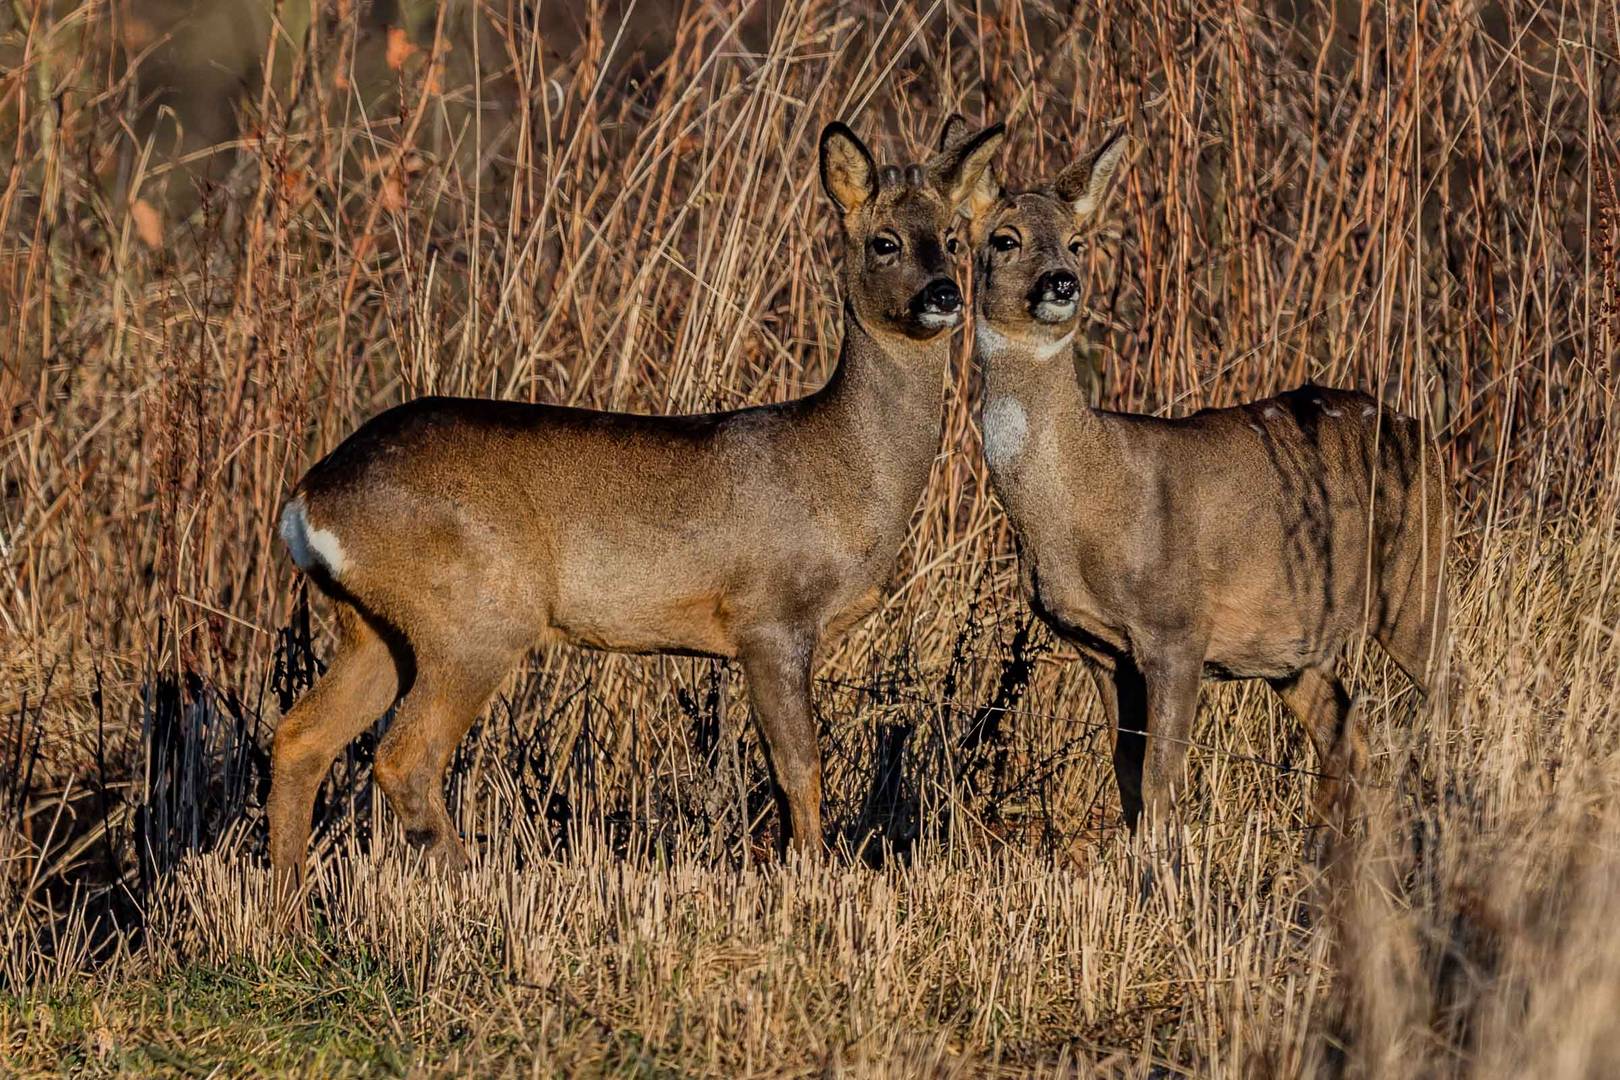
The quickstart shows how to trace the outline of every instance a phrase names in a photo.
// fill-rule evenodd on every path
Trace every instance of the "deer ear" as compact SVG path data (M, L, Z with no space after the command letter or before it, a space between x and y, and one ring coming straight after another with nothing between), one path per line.
M1051 187L1056 195L1071 205L1077 221L1084 221L1095 214L1106 198L1111 180L1130 143L1129 136L1119 131L1089 157L1068 166L1053 180Z
M852 214L876 193L878 185L877 169L873 157L861 141L844 123L832 122L823 130L820 141L820 172L824 187L830 197L845 215Z
M942 154L960 148L965 142L970 132L970 126L966 118L953 112L947 119L942 129L938 145L938 152Z
M991 160L1000 149L1005 137L1005 126L1000 123L991 125L968 138L952 130L961 118L952 116L941 138L941 149L927 166L930 181L954 209L976 219L1000 196L1000 187L990 167Z

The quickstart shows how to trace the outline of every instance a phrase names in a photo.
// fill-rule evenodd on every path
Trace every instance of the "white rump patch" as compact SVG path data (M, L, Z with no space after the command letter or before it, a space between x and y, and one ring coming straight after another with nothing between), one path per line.
M1025 412L1019 401L1009 395L987 402L982 419L984 448L987 461L994 468L1010 463L1020 454L1028 434L1028 426Z
M307 574L318 564L335 580L340 578L346 566L346 556L336 535L328 530L310 527L302 495L290 501L283 510L280 521L280 534L295 564Z

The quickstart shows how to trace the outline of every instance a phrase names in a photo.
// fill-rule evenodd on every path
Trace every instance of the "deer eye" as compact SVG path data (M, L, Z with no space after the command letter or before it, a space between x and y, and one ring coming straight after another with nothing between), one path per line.
M1068 247L1069 251L1075 256L1079 256L1085 246L1084 241L1079 237L1075 237L1070 240Z
M1016 249L1021 246L1021 241L1017 234L1009 232L995 233L991 238L990 243L995 252L1008 252Z
M896 254L901 247L896 240L886 236L879 236L872 239L870 243L870 248L873 254L881 257Z
M953 256L959 253L960 247L959 239L954 235L948 235L946 239L946 244L947 252Z

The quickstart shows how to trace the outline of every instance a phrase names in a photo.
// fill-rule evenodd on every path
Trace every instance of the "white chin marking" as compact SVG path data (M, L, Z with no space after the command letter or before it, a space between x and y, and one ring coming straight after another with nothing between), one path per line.
M1028 428L1025 410L1014 397L1002 396L987 402L982 419L984 450L987 461L994 469L1009 464L1019 456L1027 438Z
M925 328L935 330L953 327L960 322L961 317L959 312L945 313L924 312L917 317L918 324Z
M1056 355L1069 347L1075 335L1075 331L1071 329L1068 333L1056 340L1047 344L1034 347L1031 351L1036 359L1044 361Z
M283 510L280 521L280 534L294 562L302 571L309 573L318 564L335 580L340 578L346 566L346 556L336 535L328 530L311 527L301 495L290 501Z
M991 326L986 319L980 318L975 322L975 339L976 351L983 361L993 361L1015 343ZM1016 346L1019 352L1036 361L1046 361L1070 346L1076 331L1072 329L1056 341L1038 345L1026 344L1019 342Z
M1078 304L1074 301L1062 302L1043 301L1035 306L1035 314L1037 319L1043 322L1058 323L1064 322L1073 317Z

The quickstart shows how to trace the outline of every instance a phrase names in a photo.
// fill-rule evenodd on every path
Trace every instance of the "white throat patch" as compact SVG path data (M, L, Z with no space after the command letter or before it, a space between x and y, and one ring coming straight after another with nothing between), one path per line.
M1001 396L987 402L983 412L982 422L984 450L987 461L993 469L1009 465L1019 456L1027 439L1028 431L1027 417L1021 403L1013 396Z

